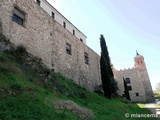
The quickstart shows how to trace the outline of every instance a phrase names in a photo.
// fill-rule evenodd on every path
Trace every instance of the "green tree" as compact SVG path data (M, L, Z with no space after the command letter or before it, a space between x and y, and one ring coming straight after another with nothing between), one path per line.
M108 49L106 45L105 39L102 34L100 37L100 39L101 51L103 54L108 66L108 70L110 77L111 77L115 76L113 75L112 66L110 60Z
M128 89L127 84L124 78L123 77L124 87L124 93L127 100L131 100L130 97Z
M111 85L111 89L112 97L114 97L118 95L117 92L117 91L119 88L118 89L118 84L116 80L115 81L114 77L110 77L110 81L111 79L110 83Z
M101 60L103 60L103 62L100 62L101 66L101 72L102 82L103 80L102 84L103 88L104 92L105 95L105 91L104 89L108 89L109 92L107 93L111 94L111 96L115 95L113 96L117 95L118 86L117 83L114 78L114 74L113 73L111 64L108 50L106 44L105 39L102 34L100 37L101 53ZM107 78L103 77L103 74L107 74L108 77ZM103 64L104 60L106 65L104 66L104 62ZM105 71L103 67L107 67L106 68ZM107 84L107 86L105 85L103 84ZM103 54L103 59L102 57ZM104 87L106 86L107 88Z
M108 69L107 64L107 63L104 57L102 52L101 51L100 65L101 71L101 75L102 85L104 93L104 96L108 98L111 98L111 91L110 82L110 78L109 73L107 67Z

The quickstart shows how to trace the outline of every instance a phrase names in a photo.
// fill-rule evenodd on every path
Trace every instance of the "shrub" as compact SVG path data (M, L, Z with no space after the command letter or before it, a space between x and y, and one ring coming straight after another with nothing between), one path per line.
M22 91L22 88L20 84L14 84L12 85L11 86L12 91L13 90Z
M17 53L21 53L19 54L26 52L26 48L22 45L18 45L20 46L17 46L15 52Z
M12 71L11 68L5 66L1 66L0 69L0 73L2 73L6 74Z

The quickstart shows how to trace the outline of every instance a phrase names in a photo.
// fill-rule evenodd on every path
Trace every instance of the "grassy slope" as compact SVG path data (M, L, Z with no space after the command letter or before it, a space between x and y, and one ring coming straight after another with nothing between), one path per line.
M76 102L80 106L88 109L92 111L94 115L94 120L122 120L126 119L124 115L127 113L149 113L146 109L141 109L136 105L124 100L119 98L109 100L97 94L80 87L70 80L64 77L60 74L54 74L54 79L49 80L46 82L34 70L25 67L17 62L15 57L8 53L0 52L0 120L29 120L33 119L40 120L78 120L79 116L69 110L59 110L55 108L53 102L59 100L70 100ZM126 118L129 119L134 119L132 118ZM139 119L144 120L140 118Z

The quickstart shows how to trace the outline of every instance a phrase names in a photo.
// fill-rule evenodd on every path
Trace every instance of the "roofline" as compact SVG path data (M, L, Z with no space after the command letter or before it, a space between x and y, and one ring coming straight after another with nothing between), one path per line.
M46 3L52 7L52 8L56 10L56 12L57 12L64 18L72 25L81 33L87 38L87 36L85 35L74 25L65 17L55 8L46 0L43 0L47 2Z

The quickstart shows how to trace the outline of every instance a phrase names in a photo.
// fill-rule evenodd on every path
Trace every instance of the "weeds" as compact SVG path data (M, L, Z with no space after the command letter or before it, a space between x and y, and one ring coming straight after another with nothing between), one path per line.
M26 48L22 45L20 45L16 47L15 52L19 54L25 53L26 52Z
M13 90L22 91L23 90L20 84L14 84L12 85L11 86L12 91Z

